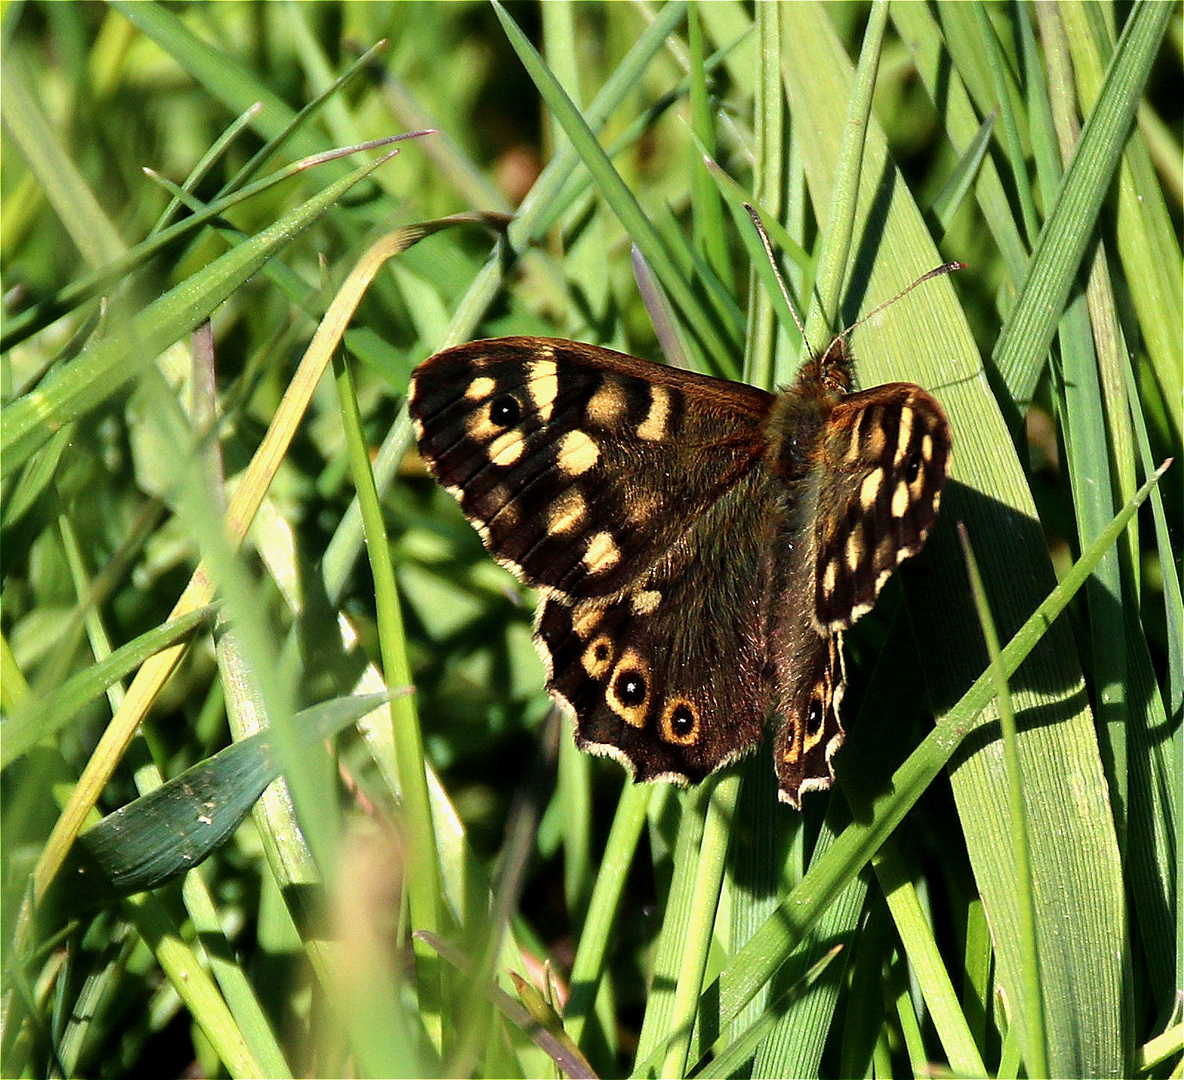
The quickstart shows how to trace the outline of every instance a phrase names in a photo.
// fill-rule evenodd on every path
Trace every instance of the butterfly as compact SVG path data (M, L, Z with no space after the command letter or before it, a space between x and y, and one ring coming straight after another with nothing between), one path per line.
M430 357L412 375L408 400L421 454L433 476L454 496L494 557L539 593L535 638L551 695L574 713L577 745L619 759L641 781L697 782L756 746L770 723L780 799L799 809L803 793L833 784L833 756L845 739L839 711L845 688L842 633L869 608L899 562L920 551L934 522L950 463L951 429L940 403L917 384L892 383L853 393L853 363L845 332L805 363L793 384L778 393L657 364L593 345L539 337L511 337L467 343Z

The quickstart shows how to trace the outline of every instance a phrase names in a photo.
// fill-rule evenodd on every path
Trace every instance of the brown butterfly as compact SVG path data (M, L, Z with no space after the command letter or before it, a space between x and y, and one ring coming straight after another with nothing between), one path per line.
M871 606L896 565L921 549L936 516L950 461L951 433L942 406L920 386L895 382L852 394L852 362L844 333L803 366L794 384L778 394L637 359L596 346L533 336L471 342L428 358L412 375L409 403L422 455L433 475L454 496L497 560L540 593L535 635L551 694L574 711L579 746L620 759L641 780L696 782L755 746L771 719L780 798L799 809L802 792L828 788L833 780L832 757L845 738L838 711L845 687L841 633Z

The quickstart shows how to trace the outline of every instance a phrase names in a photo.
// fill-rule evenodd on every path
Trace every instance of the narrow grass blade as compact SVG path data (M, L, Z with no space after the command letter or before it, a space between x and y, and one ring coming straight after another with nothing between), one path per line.
M210 618L213 609L209 606L193 610L150 631L127 643L93 666L76 674L34 705L13 712L3 721L0 767L6 767L43 739L49 738L69 722L83 706L158 652L186 638Z
M1023 1017L1022 1034L1026 1037L1025 1072L1033 1079L1048 1076L1048 1059L1032 879L1023 779L1017 743L1015 719L1007 679L1002 670L999 642L974 554L964 528L960 528L959 533L990 661L990 674L994 682L995 696L999 711L1005 762L1009 782L1008 799L1021 928L1020 935L1023 958L1023 991L1026 999L1016 1013Z

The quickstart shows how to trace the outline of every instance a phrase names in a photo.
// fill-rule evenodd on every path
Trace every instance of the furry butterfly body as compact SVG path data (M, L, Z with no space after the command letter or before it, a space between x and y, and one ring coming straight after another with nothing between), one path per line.
M771 720L780 798L798 808L804 791L831 786L833 755L845 738L838 712L843 693L842 631L870 607L897 563L920 550L936 515L950 457L950 429L939 403L918 385L894 383L851 394L851 362L844 337L803 366L794 384L777 394L568 341L525 337L473 342L435 355L414 371L409 402L422 456L435 477L454 495L494 556L540 593L535 635L551 694L574 711L580 746L618 758L641 780L697 781L755 746Z

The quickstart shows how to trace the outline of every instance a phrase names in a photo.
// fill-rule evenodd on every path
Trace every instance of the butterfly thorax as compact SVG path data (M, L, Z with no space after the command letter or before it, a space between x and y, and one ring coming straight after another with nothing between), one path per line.
M830 411L840 398L838 394L820 394L818 385L806 386L799 382L780 392L775 400L763 428L766 444L764 460L771 474L777 477L795 494L802 483L808 480L815 465L821 442L820 436Z

